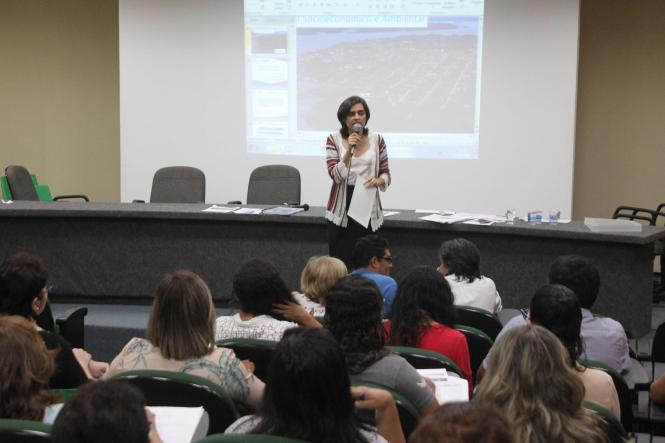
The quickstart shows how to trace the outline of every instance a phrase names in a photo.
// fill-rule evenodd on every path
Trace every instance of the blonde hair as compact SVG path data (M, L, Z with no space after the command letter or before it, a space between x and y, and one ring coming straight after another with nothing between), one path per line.
M476 398L481 403L500 408L512 424L516 441L535 443L560 443L595 442L600 443L604 441L601 425L597 419L583 409L584 386L579 376L568 362L568 352L556 336L546 329L536 325L530 325L510 331L495 344L489 358L487 373L479 385Z
M215 309L209 289L205 282L195 273L185 270L179 270L165 275L161 280L154 294L154 299L147 327L147 339L154 345L158 347L165 358L179 360L184 360L202 357L211 353L215 348L214 337Z
M334 257L326 256L314 256L309 259L301 274L301 291L311 300L321 304L325 304L325 297L330 289L335 283L339 279L347 275L348 271L344 262Z

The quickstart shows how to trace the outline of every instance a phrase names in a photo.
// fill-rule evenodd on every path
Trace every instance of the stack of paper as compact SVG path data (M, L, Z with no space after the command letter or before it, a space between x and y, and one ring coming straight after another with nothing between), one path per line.
M206 411L201 407L174 407L150 406L147 408L155 414L155 425L158 433L164 443L180 443L197 441L205 437L208 431L209 425L209 417Z
M455 374L450 374L443 368L437 369L418 369L417 371L421 376L429 378L434 384L436 388L435 394L437 401L441 404L457 401L469 401L469 386L467 380L459 377Z
M586 217L584 221L585 225L593 232L600 232L604 233L609 232L641 232L643 226L639 223L631 220L619 219L592 218Z

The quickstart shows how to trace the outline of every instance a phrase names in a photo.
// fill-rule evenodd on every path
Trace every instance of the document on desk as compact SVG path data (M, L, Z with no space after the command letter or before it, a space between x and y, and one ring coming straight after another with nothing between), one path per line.
M203 212L227 213L233 212L237 210L239 208L237 207L229 207L214 205L211 206L203 210Z
M264 209L258 208L240 208L233 212L235 214L261 214L263 210Z
M439 368L436 369L418 369L417 371L421 376L429 378L435 384L435 397L440 404L457 401L469 401L469 386L467 380L452 374L448 374L447 369Z
M383 215L384 217L388 217L390 216L399 214L399 212L397 211L393 211L383 210Z
M263 214L272 215L283 215L285 216L292 215L296 213L303 212L305 208L299 208L284 206L277 206L272 208L266 209L263 212Z
M376 197L378 189L374 187L366 187L362 185L356 185L353 194L347 215L355 220L361 225L367 228L369 224L371 213Z
M155 414L155 425L158 433L164 443L178 443L198 441L206 436L209 426L209 417L207 412L201 407L176 407L150 406L147 408Z

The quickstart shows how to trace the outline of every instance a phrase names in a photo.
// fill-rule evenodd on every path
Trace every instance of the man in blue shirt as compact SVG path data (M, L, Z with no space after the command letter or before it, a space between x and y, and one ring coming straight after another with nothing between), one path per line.
M387 240L377 235L372 234L363 237L358 240L355 245L352 256L352 263L354 270L351 274L363 276L373 281L378 287L384 299L384 316L390 317L392 305L394 300L397 288L397 284L395 280L389 276L392 265L393 258L390 252Z

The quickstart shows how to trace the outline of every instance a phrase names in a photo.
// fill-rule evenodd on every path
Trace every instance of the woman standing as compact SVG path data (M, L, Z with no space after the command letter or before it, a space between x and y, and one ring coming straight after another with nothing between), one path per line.
M383 222L382 208L378 192L376 192L371 210L369 223L367 227L348 217L347 214L356 184L385 191L390 184L391 178L388 163L387 149L383 138L380 134L369 131L366 125L370 117L370 110L365 100L357 96L351 96L342 102L337 112L337 116L341 126L340 130L329 135L326 144L326 158L328 173L333 181L326 212L328 223L329 255L342 259L349 267L351 253L356 240L363 236L377 231Z

